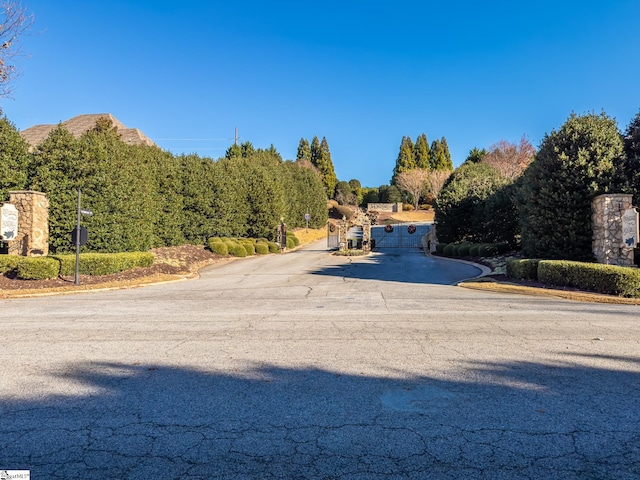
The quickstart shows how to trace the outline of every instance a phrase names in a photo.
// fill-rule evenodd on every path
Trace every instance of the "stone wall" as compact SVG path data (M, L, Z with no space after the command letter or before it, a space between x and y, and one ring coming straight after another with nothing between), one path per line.
M403 212L403 203L367 203L367 211L390 212Z
M16 240L9 243L8 253L14 255L33 256L48 255L48 237L49 233L48 224L48 213L49 201L44 193L32 191L10 191L9 203L13 204L18 211L18 234Z
M607 194L595 197L592 204L593 253L599 263L624 266L634 266L634 249L624 247L622 231L622 216L625 210L632 208L632 194Z

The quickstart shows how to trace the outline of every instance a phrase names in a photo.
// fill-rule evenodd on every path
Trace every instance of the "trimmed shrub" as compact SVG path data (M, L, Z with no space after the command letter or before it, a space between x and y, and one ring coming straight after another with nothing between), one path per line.
M454 251L455 245L451 243L452 244L446 244L443 250L443 255L447 257L451 257L454 256Z
M300 242L298 238L297 238L293 232L287 232L287 238L292 238L296 247L297 246L301 243Z
M255 244L256 253L260 255L265 255L270 253L269 251L269 247L267 243L260 242Z
M218 255L225 256L229 253L227 244L221 241L215 241L213 242L209 241L209 249L214 253Z
M439 243L437 244L436 245L436 253L439 254L443 254L444 248L445 248L447 244L443 243Z
M480 245L478 244L472 244L470 248L470 253L469 251L470 256L475 257L479 256L479 251Z
M272 253L278 253L280 252L280 248L278 244L274 242L268 242L269 251Z
M233 243L228 246L228 250L229 254L233 256L242 258L247 256L247 251L244 246L239 243Z
M208 239L208 243L224 242L223 241L223 239L219 237L212 237Z
M287 236L286 243L288 249L292 249L296 247L296 244L293 238L289 236Z
M498 249L495 244L481 244L478 250L478 255L481 257L490 257L494 256L498 254Z
M147 252L124 252L122 253L81 253L79 259L79 273L87 275L106 275L116 273L138 267L147 267L152 265L154 260L154 255ZM59 261L60 267L60 274L64 276L74 275L75 271L75 254L63 254L49 257Z
M415 209L414 205L410 204L403 204L403 211L411 211L415 210Z
M541 260L538 267L538 277L541 282L559 286L568 286L595 292L626 297L640 298L640 270L635 268L559 260Z
M251 256L255 254L255 246L252 242L248 241L241 241L240 244L245 248L247 256Z
M462 244L457 247L456 252L456 256L463 257L469 256L470 255L470 251L471 245L469 244Z
M507 259L506 266L506 272L509 277L520 279L529 279L538 280L538 265L540 261L539 259L521 259L512 257Z
M509 251L509 244L506 242L500 242L495 244L499 254L503 254Z
M25 280L38 280L54 278L58 276L60 272L60 262L54 258L50 257L27 257L21 258L16 266L17 278Z
M19 262L23 257L15 255L6 255L2 254L4 255L0 255L0 274L2 274L13 271L15 270Z
M268 240L265 238L257 238L254 243L258 244L259 243L263 243L268 244Z

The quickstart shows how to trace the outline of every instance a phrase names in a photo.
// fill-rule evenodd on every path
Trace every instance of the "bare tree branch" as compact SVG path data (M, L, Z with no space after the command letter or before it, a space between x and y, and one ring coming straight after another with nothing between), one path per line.
M536 152L526 136L522 136L518 145L512 144L503 140L491 146L488 153L483 157L482 162L490 165L503 175L506 178L512 181L519 177L533 159Z
M433 196L434 198L438 196L444 185L446 181L449 177L453 171L447 170L435 170L430 172L429 173L428 183L429 187L429 191Z
M416 168L399 173L396 178L396 185L401 189L409 193L413 199L415 209L418 209L419 200L426 190L427 184L429 177L429 171L425 169Z
M0 97L6 97L11 95L11 84L14 78L17 74L17 69L15 65L15 59L21 55L20 49L17 44L20 38L31 26L34 20L32 15L28 15L25 7L22 6L19 1L5 1L0 7Z

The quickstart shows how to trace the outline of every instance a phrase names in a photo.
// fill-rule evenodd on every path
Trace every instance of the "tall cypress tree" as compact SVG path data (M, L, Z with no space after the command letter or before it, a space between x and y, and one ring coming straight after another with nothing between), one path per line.
M447 170L453 170L453 164L447 141L445 137L441 137L441 145L444 155L444 169Z
M624 175L634 197L634 205L640 204L640 113L638 113L628 126L624 136L624 149L626 158L624 171Z
M411 136L403 136L400 147L399 152L394 169L391 184L395 185L398 174L416 168L416 162L415 147L410 137Z
M430 163L430 149L428 141L425 133L422 133L417 139L415 145L415 159L416 167L422 169L429 169Z
M307 139L301 138L298 148L296 158L296 162L301 162L306 161L311 162L312 158L311 151L311 147Z
M453 170L453 166L451 157L446 139L443 137L439 140L437 139L432 142L430 154L430 170Z
M338 181L334 169L328 144L326 137L323 137L322 142L319 141L317 136L314 136L310 147L311 153L311 162L318 170L325 186L328 198L332 198L335 192L335 187Z

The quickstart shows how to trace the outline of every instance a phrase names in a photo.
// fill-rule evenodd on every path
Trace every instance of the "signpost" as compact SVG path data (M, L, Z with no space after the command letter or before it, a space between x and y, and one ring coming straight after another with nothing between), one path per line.
M636 208L631 208L626 210L622 216L622 234L623 248L634 249L639 242L639 215Z
M76 250L75 269L74 284L79 286L79 261L80 247L86 243L88 239L88 230L80 225L82 215L90 216L94 215L92 211L81 208L81 192L78 188L77 215L77 223L76 228L72 233L72 242L75 244Z
M308 228L310 217L310 215L307 207L307 213L305 213L306 229L306 233L308 233Z

